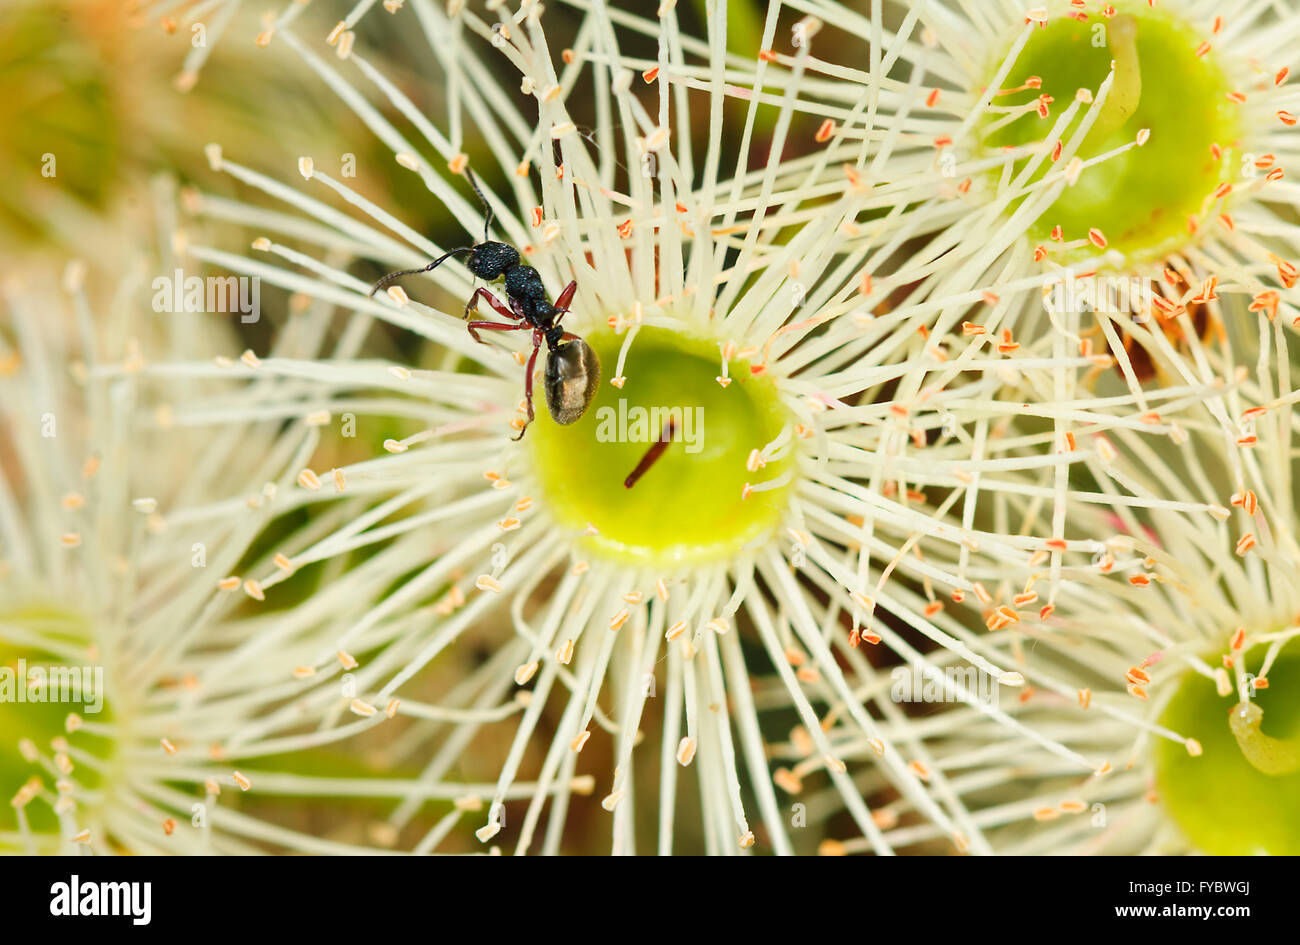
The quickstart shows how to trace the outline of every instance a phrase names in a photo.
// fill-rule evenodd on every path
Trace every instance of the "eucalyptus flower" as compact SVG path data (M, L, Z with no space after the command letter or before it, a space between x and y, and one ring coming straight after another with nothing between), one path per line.
M1274 324L1254 343L1191 344L1185 354L1155 325L1131 330L1167 383L1156 390L1128 384L1114 370L1099 378L1058 366L1026 376L1026 416L1004 430L1030 455L1056 455L1071 463L1068 476L1021 476L1021 495L999 511L1028 530L1044 529L1067 507L1070 524L1054 552L1005 563L989 593L1014 605L1011 614L992 609L982 652L1020 668L1027 681L1012 715L1055 743L1090 757L1095 775L1082 778L1043 744L996 725L965 705L926 721L927 739L969 809L1000 853L1138 853L1291 854L1300 848L1293 821L1300 752L1297 748L1298 574L1294 401L1288 333ZM927 826L907 834L915 842L936 831ZM1041 605L1037 620L1024 614Z
M1296 155L1295 125L1300 104L1292 74L1300 22L1290 4L1228 4L1190 0L1110 3L1076 0L1026 7L1016 4L960 4L930 0L912 5L812 3L790 33L772 32L767 47L746 63L716 55L693 67L665 70L658 80L695 89L720 69L739 100L792 98L834 179L841 166L871 169L874 192L866 207L872 217L906 204L902 222L913 238L910 259L890 275L906 277L906 301L931 308L935 335L961 334L970 350L1033 339L1058 327L1034 298L1024 305L1021 290L1033 284L1068 294L1073 308L1108 309L1159 320L1172 339L1216 331L1219 298L1236 298L1250 312L1290 322L1296 317L1297 191L1287 172ZM1089 353L1115 357L1139 380L1149 380L1149 363L1127 364L1123 332L1088 342ZM982 292L977 305L967 304L972 287Z
M275 542L308 540L329 521L309 523L273 513L274 496L292 486L296 458L311 452L315 428L270 433L233 427L214 437L171 424L170 401L230 386L196 377L173 385L152 379L153 358L182 359L229 344L229 326L167 303L161 287L178 269L170 252L157 259L136 247L135 264L112 276L78 261L51 275L48 267L4 272L0 344L0 714L0 777L10 805L0 831L0 848L25 853L344 853L387 848L396 842L387 828L374 830L374 811L389 797L437 798L391 758L392 743L371 741L364 752L339 746L386 719L384 709L362 705L344 679L312 710L279 711L301 686L282 661L308 661L350 611L348 602L312 585L321 575L299 575L298 599L273 610L250 606L261 593L254 582L230 578L242 561L258 567L275 559Z
M235 386L173 407L174 425L275 436L315 425L321 440L291 440L298 488L276 493L272 509L311 506L321 525L282 545L278 561L243 573L269 605L295 570L320 564L331 569L330 591L349 605L330 644L300 665L279 661L304 687L285 714L332 699L338 652L368 653L354 673L365 706L407 705L406 688L471 646L488 648L477 671L423 701L412 741L432 746L419 784L447 791L487 763L497 770L477 837L525 852L574 850L595 830L618 853L641 849L792 852L818 848L830 819L846 812L863 848L886 854L908 842L890 802L946 839L945 849L986 853L994 848L928 747L925 729L890 694L890 662L963 666L1011 694L1024 682L1014 654L990 647L979 625L1007 568L1059 552L1055 522L1029 528L1001 514L1024 494L1023 478L1062 474L1071 458L1025 453L1038 440L998 435L1025 404L1002 394L1032 370L1093 371L1094 357L1053 350L1011 361L1006 350L968 350L954 369L951 341L931 333L932 308L894 304L913 277L899 263L913 234L904 190L892 210L869 213L882 169L863 166L829 175L825 158L785 152L803 93L751 97L736 115L727 53L716 21L705 40L680 35L671 3L657 25L600 5L577 18L568 47L552 50L539 4L484 20L469 6L410 2L391 21L428 40L427 74L446 91L446 110L423 113L352 30L333 30L326 46L289 28L276 33L358 115L462 231L437 242L402 221L408 209L385 194L359 191L336 154L280 155L301 180L256 171L216 142L207 149L212 166L276 202L236 202L196 192L186 198L195 219L178 239L190 257L293 294L270 349L152 368L174 380L222 375ZM579 420L557 424L538 393L531 422L524 393L531 333L468 335L465 301L480 300L478 318L499 319L457 258L428 264L491 237L518 247L555 298L575 284L563 328L586 339L600 361L600 384ZM1094 772L1093 758L1022 722L991 695L972 710L1083 776ZM252 230L251 254L202 242L207 220L242 222ZM365 347L384 328L424 343L405 359L371 356ZM659 40L659 64L635 71L620 45L649 30ZM297 345L332 324L306 311L337 314L335 350L305 357ZM414 789L387 821L400 832L423 802ZM698 97L656 79L697 70ZM374 278L391 269L411 272L372 295ZM590 812L580 796L594 786L604 812ZM470 184L470 155L493 225ZM372 572L338 563L366 551ZM944 682L948 697L971 695L961 682ZM642 463L656 441L667 444L652 466ZM813 62L803 42L794 69ZM570 108L595 115L589 129Z
M968 356L1003 353L1009 385L996 396L1021 402L1017 417L990 426L1038 470L1002 468L1001 494L979 503L1002 526L1051 537L1041 549L977 574L988 598L979 652L1000 665L1017 665L1029 679L1014 717L1033 725L1037 739L1012 734L973 704L921 722L973 818L1002 852L1294 852L1295 710L1289 691L1295 658L1294 538L1290 332L1296 313L1297 192L1287 178L1295 158L1294 48L1300 22L1286 5L1069 3L1036 7L934 3L874 6L870 16L848 4L812 4L786 40L776 31L753 61L711 54L705 64L662 70L657 79L691 90L721 69L736 101L789 101L812 122L830 182L849 168L879 173L865 229L907 202L899 221L913 237L910 258L890 272L910 313L928 312L931 336L961 339L948 367L956 377ZM942 835L901 800L890 810L904 820L888 839L904 848ZM1062 747L1093 757L1096 776L1080 778ZM925 680L953 670L953 655L934 652ZM917 485L948 484L935 467Z

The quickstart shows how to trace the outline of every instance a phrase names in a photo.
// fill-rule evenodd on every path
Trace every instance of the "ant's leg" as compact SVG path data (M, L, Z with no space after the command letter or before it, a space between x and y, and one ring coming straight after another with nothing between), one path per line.
M558 323L565 313L567 313L577 288L577 283L575 279L569 283L557 298L554 306L556 313L554 321Z
M499 323L486 321L472 321L467 323L468 330L471 336L479 343L486 343L478 334L478 330L512 331L527 330L532 326L518 324L504 325Z
M535 335L533 351L527 363L526 370L525 396L527 407L527 420L517 436L511 439L516 440L521 440L528 426L534 418L533 395L535 365L541 346L540 339Z
M515 313L492 292L487 288L481 286L474 291L466 305L463 317L468 320L472 312L476 314L479 298L485 299L492 308L501 316L513 320L518 320L519 316Z

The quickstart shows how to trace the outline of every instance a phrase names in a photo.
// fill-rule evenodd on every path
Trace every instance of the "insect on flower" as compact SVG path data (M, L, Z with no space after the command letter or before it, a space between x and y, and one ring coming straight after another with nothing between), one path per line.
M505 331L532 331L533 350L526 367L525 397L527 405L527 421L514 440L521 439L534 417L533 382L536 359L544 342L547 348L544 388L548 409L556 423L567 426L582 417L593 398L600 378L600 364L593 350L580 336L564 331L559 322L568 311L578 284L571 280L552 305L537 269L521 264L521 252L511 245L489 239L493 213L472 172L466 167L466 174L485 211L484 240L472 246L452 249L422 268L398 271L383 276L371 288L370 295L403 276L431 271L450 257L468 253L467 267L474 276L490 282L503 277L508 305L487 287L477 287L464 309L470 335L481 344L480 330ZM481 298L510 323L471 320Z

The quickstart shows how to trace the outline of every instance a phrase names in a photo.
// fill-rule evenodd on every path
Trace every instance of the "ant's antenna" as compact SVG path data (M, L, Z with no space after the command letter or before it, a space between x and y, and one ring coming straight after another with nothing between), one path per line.
M397 279L409 275L427 272L435 268L450 257L460 254L472 252L473 247L463 247L449 251L424 267L393 272L386 275L373 284L368 294L371 298L379 290Z
M485 197L471 168L466 165L465 173L472 187L479 199L485 211L484 230L484 242L488 242L490 234L490 227L494 217L492 208Z
M421 268L397 271L387 274L372 285L368 295L372 297L379 290L395 280L408 275L424 273L433 269L449 258L459 254L472 252L473 247L463 247L449 251L426 266ZM489 241L491 223L494 218L493 211L484 194L472 170L466 165L465 174L485 211L484 230L484 243Z

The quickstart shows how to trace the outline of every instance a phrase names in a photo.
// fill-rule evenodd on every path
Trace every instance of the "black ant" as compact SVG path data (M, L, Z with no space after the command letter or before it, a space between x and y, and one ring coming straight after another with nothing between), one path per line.
M451 250L422 268L392 272L379 279L371 288L369 296L402 276L429 272L450 257L468 253L467 268L474 276L490 282L503 277L508 306L487 287L477 287L467 303L464 316L468 320L482 298L500 315L515 322L511 325L488 321L468 321L469 334L477 341L485 344L478 330L509 331L532 330L532 353L527 362L525 391L528 418L515 440L520 440L534 418L533 395L535 363L543 342L548 347L544 376L544 390L549 411L557 424L569 425L583 416L595 395L600 376L600 364L593 350L581 337L563 330L558 323L568 311L578 285L571 280L552 305L537 269L521 264L521 253L513 246L488 239L494 214L470 169L465 173L485 210L484 240L476 245Z

